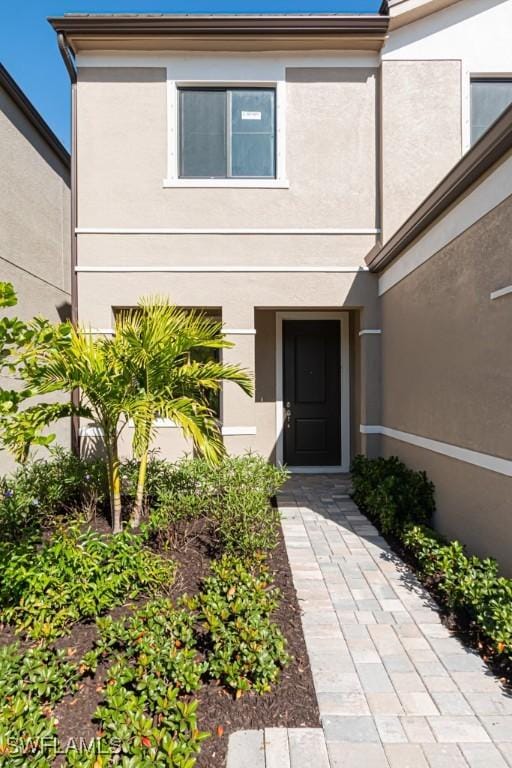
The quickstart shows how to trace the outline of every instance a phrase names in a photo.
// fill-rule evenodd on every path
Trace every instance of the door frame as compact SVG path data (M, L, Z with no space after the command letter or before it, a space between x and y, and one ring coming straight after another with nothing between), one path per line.
M349 315L347 311L277 311L276 316L276 462L279 466L283 466L284 448L284 436L283 432L284 416L283 397L284 393L283 348L283 320L336 320L340 322L341 368L340 374L341 452L341 466L287 467L290 472L295 473L313 474L350 472L350 365L349 342Z

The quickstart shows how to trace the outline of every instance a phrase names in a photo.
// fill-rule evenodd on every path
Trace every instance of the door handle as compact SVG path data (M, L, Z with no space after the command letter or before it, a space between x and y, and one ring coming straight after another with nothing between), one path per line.
M291 418L292 416L291 403L287 401L285 409L286 423L287 429L291 429Z

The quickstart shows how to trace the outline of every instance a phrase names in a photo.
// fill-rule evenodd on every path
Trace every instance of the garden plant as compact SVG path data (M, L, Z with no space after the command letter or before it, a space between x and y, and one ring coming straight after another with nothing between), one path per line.
M0 651L0 768L50 768L62 755L67 767L95 768L111 766L193 768L210 733L200 727L200 697L206 687L225 691L234 701L246 696L261 697L274 689L291 660L283 632L273 619L282 599L267 560L278 539L279 518L269 502L287 476L258 457L222 458L218 464L191 458L172 464L149 456L147 471L148 520L137 533L126 530L115 536L93 527L101 520L103 502L108 498L108 479L102 459L79 459L56 448L49 460L31 461L0 482L0 627L16 636ZM173 557L173 528L185 520L205 520L216 552L196 591L174 598L179 572ZM79 739L62 740L58 714L91 688L91 679L100 700L89 711L91 733L97 734L84 746ZM120 461L121 493L129 504L135 498L139 476L138 461ZM78 655L74 644L84 628L89 639ZM238 540L226 532L233 525ZM221 524L225 508L229 526ZM93 622L97 628L92 635L87 628Z
M509 664L512 660L512 580L499 575L499 566L492 558L482 559L467 554L463 545L456 541L448 542L429 526L435 510L434 487L424 472L416 472L409 469L395 457L370 460L360 456L354 460L352 470L354 500L385 534L391 534L412 558L420 575L449 609L456 611L463 621L468 623L478 642L495 657L498 663Z

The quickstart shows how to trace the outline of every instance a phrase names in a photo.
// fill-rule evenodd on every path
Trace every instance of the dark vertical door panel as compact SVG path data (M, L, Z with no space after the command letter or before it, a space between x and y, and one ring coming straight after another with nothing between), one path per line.
M339 466L341 462L340 322L334 320L284 320L283 325L283 366L285 418L284 427L284 461L291 466Z

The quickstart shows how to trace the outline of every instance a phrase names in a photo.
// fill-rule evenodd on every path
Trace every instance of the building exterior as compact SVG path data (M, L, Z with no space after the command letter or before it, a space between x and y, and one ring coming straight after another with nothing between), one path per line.
M425 470L436 483L438 510L437 526L451 538L462 538L473 551L496 556L508 573L512 573L512 305L512 106L462 159L392 238L374 254L370 266L378 274L382 337L382 426L363 427L381 436L383 455L399 455L409 466Z
M25 319L40 315L56 322L69 316L71 303L70 284L70 155L20 89L4 67L0 66L0 280L13 283L18 296L18 305L8 312ZM60 443L69 446L69 425L64 422L56 427ZM12 468L14 462L3 450L0 454L0 473ZM5 387L12 388L13 381L3 381Z
M409 309L416 309L415 323L422 340L430 331L426 293L416 298L412 275L381 295L383 281L408 256L395 254L392 266L381 255L415 210L467 152L474 154L491 124L512 100L512 60L508 32L512 27L512 0L399 0L375 15L283 16L115 16L73 15L51 19L73 81L75 125L73 292L75 317L95 333L109 333L116 309L134 305L141 296L166 294L177 305L204 309L222 317L227 334L237 345L224 356L254 372L256 394L252 400L227 384L220 411L227 449L235 454L251 450L301 471L348 471L352 455L398 452L406 445L386 434L383 425L443 440L506 460L499 493L511 492L512 439L495 437L480 444L472 430L436 431L448 425L445 411L439 411L439 424L425 412L425 394L406 400L397 383L406 348ZM189 447L172 424L161 423L158 443L165 456L176 457ZM496 250L501 282L512 282L509 261ZM402 386L422 375L411 356ZM440 526L453 533L457 522L440 508ZM496 545L477 536L467 538L479 551ZM94 434L94 424L81 427L82 440ZM465 419L458 406L451 414L457 424ZM509 300L502 298L503 312L511 313ZM424 415L415 422L405 408ZM458 374L466 377L469 360Z

